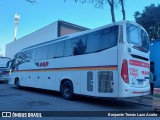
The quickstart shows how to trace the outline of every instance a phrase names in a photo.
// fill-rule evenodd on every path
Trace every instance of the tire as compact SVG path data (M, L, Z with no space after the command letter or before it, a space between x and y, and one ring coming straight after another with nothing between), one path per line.
M61 88L61 93L63 98L68 100L72 100L74 98L73 85L71 81L66 81L62 83Z
M16 79L15 82L16 88L19 89L21 88L19 79Z
M154 112L157 112L157 109L155 107Z

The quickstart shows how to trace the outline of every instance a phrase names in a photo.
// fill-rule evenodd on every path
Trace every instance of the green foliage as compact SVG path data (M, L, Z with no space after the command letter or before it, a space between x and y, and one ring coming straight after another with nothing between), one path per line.
M160 5L155 6L155 4L151 4L150 6L145 7L145 8L141 14L139 11L135 12L134 16L137 23L138 23L144 27L148 33L149 35L150 40L153 40L160 39Z

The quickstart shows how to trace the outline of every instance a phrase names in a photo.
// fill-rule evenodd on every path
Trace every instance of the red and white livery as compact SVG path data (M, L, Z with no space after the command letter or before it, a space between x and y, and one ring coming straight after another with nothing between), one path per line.
M140 96L149 94L150 87L149 84L149 52L149 43L148 36L145 30L141 26L136 23L127 21L120 21L95 29L73 34L66 36L61 37L54 40L29 47L24 49L15 55L13 61L12 59L10 80L9 83L17 86L18 87L25 86L37 88L53 90L61 92L64 98L69 99L73 98L74 94L78 94L99 97L114 97L118 98Z

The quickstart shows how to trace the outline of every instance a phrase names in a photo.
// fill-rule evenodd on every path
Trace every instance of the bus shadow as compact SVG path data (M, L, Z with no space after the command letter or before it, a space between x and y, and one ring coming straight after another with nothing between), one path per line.
M80 102L84 102L88 104L98 105L99 106L104 107L108 107L121 109L125 111L125 110L129 110L127 109L132 106L133 109L137 107L134 105L135 104L124 102L117 99L119 98L101 98L86 96L77 96L76 101Z
M0 81L0 84L8 84L8 81Z
M76 97L70 102L74 102L72 101L86 104L97 105L103 107L109 107L122 109L123 108L124 112L126 109L127 111L129 107L132 106L132 108L136 108L134 104L125 102L123 102L115 98L100 98L88 96L80 95L76 95ZM60 92L49 90L35 88L27 87L21 87L23 88L19 89L20 90L28 92L32 92L40 94L45 95L52 97L56 97L62 99L63 99ZM18 89L15 87L13 87L13 89Z
M50 96L52 96L61 97L61 96L60 92L49 90L42 89L29 87L22 87L18 89L19 88L13 87L13 89L24 91L28 92L32 92L45 95Z

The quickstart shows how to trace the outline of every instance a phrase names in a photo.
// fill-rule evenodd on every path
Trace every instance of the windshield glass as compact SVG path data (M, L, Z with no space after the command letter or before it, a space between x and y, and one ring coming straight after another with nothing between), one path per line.
M4 68L7 67L7 62L11 59L0 58L0 68Z
M144 52L148 52L149 50L149 40L147 34L144 30L137 26L129 23L126 24L127 34L127 40L130 45L134 48Z

